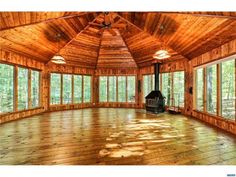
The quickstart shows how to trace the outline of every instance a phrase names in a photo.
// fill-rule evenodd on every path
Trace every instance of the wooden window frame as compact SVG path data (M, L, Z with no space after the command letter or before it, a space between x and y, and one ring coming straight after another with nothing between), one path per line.
M229 57L227 57L224 59L219 60L215 62L207 63L207 64L196 67L193 69L194 77L194 81L193 88L194 92L193 101L194 105L193 106L194 111L196 111L200 112L214 116L216 116L229 121L236 122L236 115L234 120L229 120L226 118L222 116L222 63L226 61L233 60L235 61L235 71L234 75L235 81L235 100L236 98L236 59L231 57L233 57L235 56L231 56ZM216 74L217 86L216 84L217 92L217 97L216 102L217 100L216 106L216 110L217 108L216 114L214 114L207 112L207 71L206 71L208 66L211 66L215 64L216 66ZM204 105L203 111L197 110L196 108L197 94L197 82L196 78L197 76L196 72L198 68L202 68L203 70L203 77L204 89L203 93ZM235 105L235 111L236 109L236 103Z

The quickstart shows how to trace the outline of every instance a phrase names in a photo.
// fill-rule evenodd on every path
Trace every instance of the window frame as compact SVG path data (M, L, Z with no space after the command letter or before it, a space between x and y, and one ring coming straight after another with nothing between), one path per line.
M42 86L41 88L42 78L42 70L38 69L39 68L27 67L25 66L2 61L0 61L0 65L1 64L9 65L13 67L13 111L6 112L0 113L0 115L4 115L7 114L20 112L37 109L41 107L42 103L41 100L42 93L41 95ZM28 104L28 108L26 109L18 110L18 69L20 68L27 69L28 71L28 80L27 84L28 88L28 98L27 100ZM34 107L32 107L31 100L31 81L32 83L31 76L32 71L36 71L39 72L39 102L38 106Z
M229 118L223 117L222 112L222 70L222 63L232 60L234 60L234 69L235 67L234 76L234 80L235 84L234 85L235 89L235 93L234 96L236 100L236 55L232 55L232 56L227 57L216 61L201 65L193 68L194 79L193 86L193 110L194 111L200 112L211 115L212 116L216 116L224 120L230 121L232 122L236 122L236 116L235 114L235 119L231 119ZM207 111L207 71L206 73L207 67L214 66L212 65L216 65L216 89L217 87L216 96L216 102L217 100L216 107L216 114L211 113ZM197 86L196 75L196 70L200 68L202 68L204 72L203 76L204 90L203 89L204 106L203 111L198 110L196 106L196 90ZM236 103L235 105L235 111L236 109Z

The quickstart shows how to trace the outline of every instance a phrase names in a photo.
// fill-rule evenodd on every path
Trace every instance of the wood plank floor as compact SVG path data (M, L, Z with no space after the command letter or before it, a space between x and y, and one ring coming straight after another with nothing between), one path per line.
M165 165L174 164L186 164L190 165L203 164L231 164L236 165L236 137L209 126L194 119L185 117L181 115L171 115L166 113L157 115L151 114L145 114L143 110L127 109L98 108L96 109L87 109L47 113L7 123L0 125L0 164L78 164L82 165L91 164L132 164L136 165L141 164Z

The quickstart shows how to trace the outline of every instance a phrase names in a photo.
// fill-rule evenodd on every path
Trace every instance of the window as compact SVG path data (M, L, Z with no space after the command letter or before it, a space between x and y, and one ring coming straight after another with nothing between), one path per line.
M82 103L82 76L80 75L74 75L74 103Z
M14 67L9 65L4 64L0 64L0 100L0 113L11 112L13 111L13 107L14 87Z
M222 62L221 67L221 82L222 86L221 101L221 112L222 116L226 118L235 120L235 60L230 60L228 61Z
M185 89L184 82L184 71L179 71L181 72L174 72L173 75L174 79L173 77L173 93L174 95L173 94L174 100L174 106L183 107L184 107L184 87Z
M67 74L63 74L63 104L70 104L72 101L72 75Z
M153 80L155 79L154 75L144 75L143 78L143 102L145 102L145 97L153 90L154 90L155 81Z
M196 88L196 109L200 111L203 111L204 109L204 94L203 96L204 91L204 87L203 72L203 68L198 68L200 69L197 69L195 73L196 75L196 84L195 82Z
M22 68L19 67L18 70L18 110L21 110L28 109L28 69Z
M206 77L207 85L207 112L214 114L218 113L217 112L217 107L216 109L217 101L217 78L216 65L211 65L213 66L208 66L206 69L207 79Z
M102 102L107 102L107 98L108 94L107 93L107 89L108 85L107 84L107 76L100 76L99 79L99 101Z
M205 111L209 113L217 115L227 119L235 120L235 64L236 60L231 57L226 60L220 61L216 63L212 64L211 63L204 66L195 70L195 76L196 80L195 85L195 91L196 89L195 97L196 109L201 111ZM206 100L206 104L204 104L204 97Z
M135 89L136 91L135 82L135 76L127 76L127 100L128 98L127 102L135 102Z
M86 103L87 102L91 102L91 76L83 76L84 82L84 87L82 88L84 88L83 92L84 96L84 102Z
M109 81L109 86L108 88L109 100L107 101L112 102L116 102L117 98L116 97L116 76L110 76L108 77Z
M126 102L126 76L118 76L118 102Z
M173 105L171 104L171 100L172 96L171 97L172 89L172 84L171 73L164 73L160 76L162 76L162 86L161 90L163 95L166 99L165 104L169 106Z
M61 102L61 74L52 73L51 75L50 90L50 104L60 104Z
M39 105L39 94L40 82L39 84L40 79L40 75L39 71L36 71L32 70L31 73L31 103L32 108L40 106Z

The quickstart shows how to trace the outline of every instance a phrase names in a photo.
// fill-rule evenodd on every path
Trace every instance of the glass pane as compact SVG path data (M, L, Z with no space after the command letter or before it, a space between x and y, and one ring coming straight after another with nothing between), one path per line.
M80 75L74 75L74 103L82 103L82 76Z
M155 75L153 75L155 74L151 75L152 79L152 87L150 92L154 90L155 90ZM160 75L159 77L159 82L160 80Z
M228 60L230 61L223 62L221 66L222 68L222 107L222 116L229 119L235 120L235 60Z
M14 86L14 67L9 65L4 64L0 64L0 100L0 113L9 112L13 112L13 100L14 92L13 94Z
M83 76L84 82L84 91L83 89L84 97L84 102L86 103L87 102L91 102L91 76Z
M63 104L70 104L72 101L72 75L67 74L63 74Z
M196 109L200 111L203 111L204 107L203 103L204 99L203 92L204 94L204 87L203 72L203 68L200 68L196 70L196 90L195 88L196 92Z
M217 78L216 65L213 65L206 68L207 75L207 79L206 77L207 81L207 112L214 114L218 113L217 112L217 107L216 109L217 101Z
M118 102L126 102L126 77L124 76L118 76Z
M171 84L172 86L171 82L171 78L170 75L171 77L170 73L163 73L162 76L162 93L165 98L166 105L171 106L171 90L172 92L171 88Z
M50 91L50 104L60 104L61 92L61 74L52 73L51 76Z
M174 84L173 82L174 91L173 89L174 95L174 106L180 107L184 107L184 87L185 89L184 82L184 71L180 71L182 72L174 72L173 79Z
M18 110L21 110L28 109L28 69L22 68L19 67L18 70Z
M32 70L31 73L31 100L32 108L40 106L39 105L39 90L40 86L39 83L40 85L39 81L40 73L37 71Z
M145 102L145 98L153 89L154 91L154 82L155 84L154 79L154 75L144 75L143 78L143 102Z
M99 101L102 102L107 102L107 76L100 76L99 79Z
M109 92L109 102L116 102L116 76L111 76L107 77L109 78L109 87L108 90L109 88L108 94Z
M135 102L135 89L136 91L135 82L135 76L128 76L127 79L127 98L128 100L126 101L131 102Z

